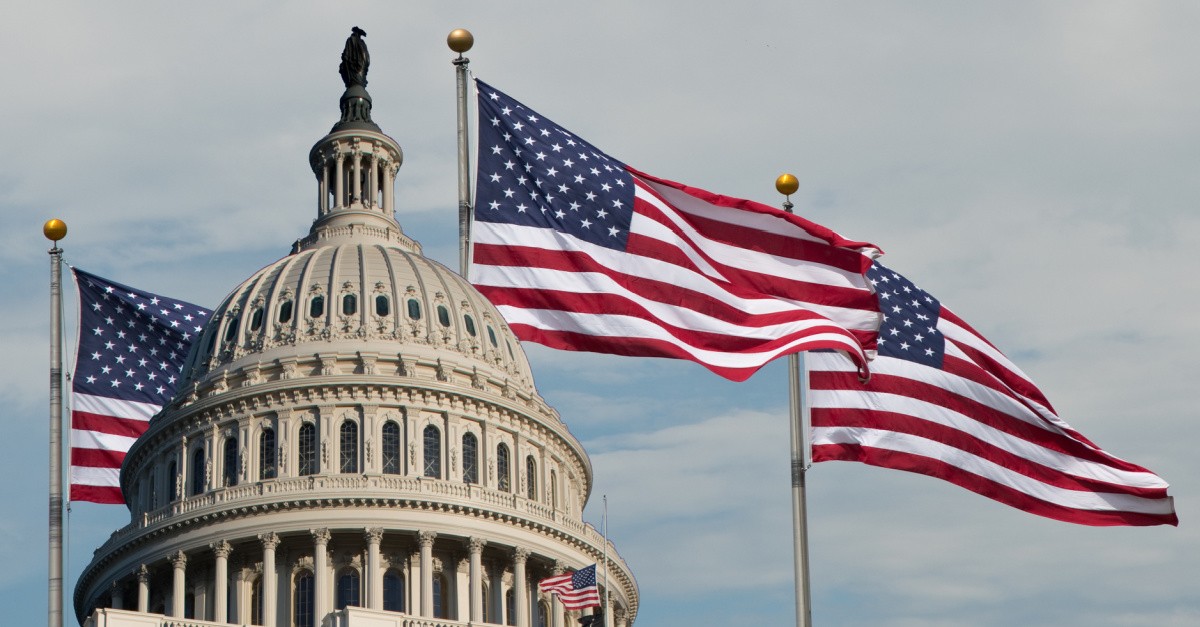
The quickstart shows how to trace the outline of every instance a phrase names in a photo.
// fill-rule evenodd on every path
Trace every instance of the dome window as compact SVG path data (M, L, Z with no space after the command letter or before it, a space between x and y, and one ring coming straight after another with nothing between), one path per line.
M342 299L342 309L343 315L349 316L357 313L357 298L355 294L345 294Z
M490 343L494 348L498 347L498 342L496 336L492 327L488 325L487 331Z
M500 443L497 448L497 466L498 482L497 486L499 490L506 492L510 491L511 487L510 478L510 455L509 450L506 444Z
M448 309L443 305L439 305L437 308L437 314L439 323L444 327L450 327L450 315Z
M427 425L423 432L424 455L423 476L437 479L441 479L441 434L439 429L433 425Z
M377 295L375 299L375 310L377 316L384 317L390 315L390 304L386 295Z
M290 321L292 317L293 308L293 304L291 300L287 300L280 304L278 318L280 323L286 323Z
M398 423L389 420L382 427L382 466L384 474L401 474L401 431Z
M238 468L239 464L238 453L238 444L236 438L227 438L224 443L223 472L223 483L224 487L232 487L237 485L238 479Z
M257 331L261 328L263 319L263 309L260 306L253 311L251 322L250 329L252 331Z
M231 319L226 328L223 340L225 342L229 342L235 339L236 335L237 327L239 320L236 316Z
M323 295L318 295L313 297L310 303L310 309L309 314L311 318L319 318L323 316L325 304Z
M316 474L318 470L317 463L317 454L316 431L315 426L311 423L306 423L300 428L298 442L298 474L302 476Z
M477 484L479 475L478 460L478 438L472 433L469 432L464 434L462 439L463 463L463 482L469 484Z
M358 455L358 426L355 422L348 420L341 424L339 441L340 455L340 472L344 474L355 474L359 472Z
M419 301L415 299L409 299L407 302L407 309L409 318L413 320L420 320L421 316L421 309Z
M260 449L259 453L260 465L259 479L271 479L276 477L276 436L274 428L264 428L260 436Z
M468 333L471 337L475 337L477 334L475 324L473 318L469 315L464 315L464 321L466 329Z

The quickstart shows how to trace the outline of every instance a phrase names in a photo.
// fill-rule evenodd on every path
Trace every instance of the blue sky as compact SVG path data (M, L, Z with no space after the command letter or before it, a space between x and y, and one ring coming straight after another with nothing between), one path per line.
M396 186L400 222L431 256L455 267L457 229L453 67L444 36L458 26L475 32L471 69L486 80L638 169L721 193L777 204L772 182L784 170L798 175L797 213L886 250L885 262L936 295L1018 362L1071 425L1113 453L1148 467L1172 483L1180 528L1094 529L1034 518L933 479L846 463L819 464L809 474L813 610L818 625L1006 625L1167 626L1200 624L1200 465L1194 451L1200 435L1194 400L1199 302L1191 259L1200 241L1200 41L1194 35L1200 7L1182 2L763 2L740 6L703 0L689 3L527 3L518 7L453 1L411 7L385 2L168 5L47 2L9 7L0 28L0 135L7 149L0 151L0 415L0 472L7 507L0 514L0 564L0 600L14 624L37 624L44 617L46 572L47 260L40 225L51 216L68 221L67 260L109 278L210 306L257 268L283 255L314 217L316 192L306 153L337 119L337 56L352 25L368 31L374 118L406 151ZM729 383L692 364L558 352L527 344L540 390L590 451L597 481L586 518L599 524L601 493L609 496L610 534L638 577L642 598L637 625L789 624L793 610L785 368L773 363L744 384ZM122 508L79 504L71 514L70 583L106 536L128 520Z

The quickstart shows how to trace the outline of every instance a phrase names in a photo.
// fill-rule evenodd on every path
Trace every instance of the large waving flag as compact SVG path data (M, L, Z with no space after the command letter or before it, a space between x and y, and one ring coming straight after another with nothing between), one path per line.
M600 606L601 603L596 574L596 565L594 564L573 572L555 576L541 580L538 585L539 591L551 593L558 596L566 610L576 610Z
M833 349L845 352L862 369L873 349L880 316L865 273L879 249L870 244L848 240L830 230L761 203L718 195L636 171L491 86L477 80L479 109L478 165L471 281L497 306L519 338L561 349L689 359L729 379L742 381L774 357L805 350Z
M172 399L182 379L181 370L189 350L211 312L196 305L142 291L72 268L79 293L79 337L73 378L70 445L70 501L124 504L119 482L119 471L126 452L149 425L150 418Z
M855 461L937 477L1016 508L1053 519L1094 526L1179 524L1166 483L1150 471L1104 452L1061 420L1036 385L997 349L933 297L902 276L876 263L867 275L876 286L884 317L870 381L863 385L850 362L835 353L812 353L808 357L813 460L819 462L835 460Z

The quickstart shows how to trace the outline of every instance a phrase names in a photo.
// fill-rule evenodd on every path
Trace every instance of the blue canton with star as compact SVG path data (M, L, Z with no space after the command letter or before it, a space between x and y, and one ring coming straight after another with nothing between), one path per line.
M478 171L475 202L475 220L548 228L594 244L623 251L628 238L634 203L634 181L622 163L510 97L481 81L477 81L479 94Z
M579 590L588 587L597 585L596 576L596 571L595 564L574 572L572 576L572 589Z
M134 289L73 268L79 289L80 303L79 338L73 388L75 392L164 406L172 399L182 379L182 368L190 349L210 315L210 310L185 302Z
M878 337L878 355L907 360L940 369L943 363L945 342L944 337L937 327L941 306L939 301L901 275L875 262L866 275L875 289L883 318Z

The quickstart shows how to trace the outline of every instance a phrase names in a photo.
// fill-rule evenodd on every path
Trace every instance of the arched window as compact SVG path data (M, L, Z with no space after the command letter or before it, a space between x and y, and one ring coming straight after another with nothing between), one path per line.
M440 325L444 327L450 327L450 318L449 311L445 305L438 305L437 310L437 316Z
M298 474L302 476L315 474L318 472L317 459L316 432L314 423L306 423L300 428L298 442Z
M257 331L261 328L263 319L263 311L262 307L256 307L252 314L250 329L252 331Z
M235 339L239 318L235 316L230 319L230 320L227 326L223 340L225 342L229 342Z
M549 605L544 601L539 601L536 608L538 609L536 623L537 627L547 627L547 619L549 612Z
M414 320L419 320L421 317L421 309L419 301L415 299L409 299L407 302L408 317Z
M206 463L203 448L198 448L193 452L191 484L191 496L202 494L205 490L205 477Z
M527 497L532 500L537 500L537 486L536 463L532 455L529 455L526 460L527 488Z
M550 475L550 504L554 510L558 508L558 485L556 471L551 468Z
M259 577L254 580L251 589L250 612L250 623L253 625L262 625L262 607L263 597L262 593L263 577ZM227 596L231 602L235 599L235 595L231 594ZM232 612L228 615L233 618Z
M514 591L510 588L505 595L505 613L506 619L505 624L511 626L516 626L515 599Z
M495 348L498 347L498 342L493 328L489 325L487 328L487 331L490 344Z
M401 474L402 465L401 454L401 433L399 424L390 420L384 423L382 430L382 446L381 446L383 473L388 474Z
M167 480L168 486L169 502L173 502L177 500L179 496L178 491L178 485L176 481L177 474L177 466L175 461L171 460L167 466Z
M473 484L478 483L478 441L476 436L472 433L468 432L463 435L462 442L463 476L464 483Z
M314 621L315 606L313 574L309 571L304 571L296 577L294 593L294 615L296 627L315 627Z
M310 309L309 313L311 318L319 318L323 316L324 312L324 297L321 295L317 295L312 298L310 302Z
M268 479L275 478L277 473L277 448L276 435L273 428L264 428L260 436L260 445L259 449L260 469L259 475L260 479Z
M157 474L152 471L149 476L148 507L146 508L152 510L157 508L158 504L158 491L157 487L158 481Z
M236 486L238 479L238 446L237 439L232 437L226 439L224 443L223 470L223 485L226 487Z
M435 574L432 581L433 591L434 618L448 618L447 611L447 594L446 581L444 575L440 574Z
M375 298L375 306L376 316L385 317L390 314L390 304L387 296L383 295L377 295Z
M405 611L404 594L404 579L401 572L393 569L386 572L383 578L383 609L387 611L392 611L401 612Z
M348 316L353 315L357 313L357 296L354 294L345 294L342 299L342 314Z
M465 327L468 333L471 337L475 337L477 333L474 321L472 317L468 314L464 314L464 319Z
M491 587L487 581L483 581L481 587L482 615L482 622L487 623L493 622L491 603Z
M359 472L358 457L358 424L350 420L346 420L341 424L339 441L340 453L340 472L346 474L354 474Z
M286 323L290 321L292 317L293 303L291 300L287 300L282 302L279 308L278 317L279 323Z
M509 450L506 444L500 443L497 448L497 461L498 489L507 492L511 490L510 471L510 455Z
M441 478L441 446L440 431L435 425L427 425L423 432L424 454L424 466L423 475L426 477L437 478Z
M360 606L360 580L359 573L354 568L347 568L340 573L337 579L336 590L335 609L339 610L349 606Z

